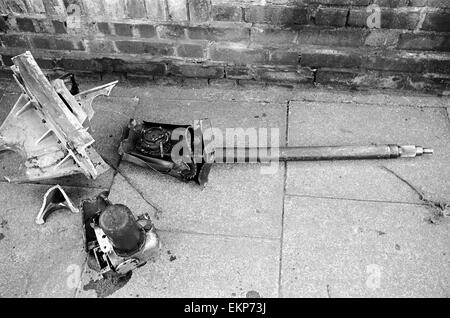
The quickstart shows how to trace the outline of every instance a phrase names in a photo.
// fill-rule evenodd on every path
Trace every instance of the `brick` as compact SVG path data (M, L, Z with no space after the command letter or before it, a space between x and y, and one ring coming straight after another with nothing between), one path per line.
M0 15L0 33L6 33L10 28L8 21L7 23L8 17L7 15L6 15Z
M67 32L67 30L66 23L61 21L56 20L52 20L53 28L54 26L55 33L60 34L66 34Z
M214 5L216 6L212 6L212 10L211 14L214 21L226 21L237 22L242 20L242 10L240 7L234 6L218 5Z
M161 25L163 26L158 26L158 31L160 38L167 39L185 39L185 31L184 27L176 25Z
M313 4L332 5L337 5L342 6L347 5L351 5L366 6L372 3L373 0L303 0L302 2L306 4Z
M202 45L190 44L180 44L177 48L177 54L179 57L198 58L203 58L204 56L204 48Z
M114 45L112 41L102 40L92 39L94 40L89 40L87 43L88 49L90 53L101 53L105 54L110 53L115 53L115 50Z
M387 71L402 72L419 73L424 71L424 65L423 61L411 58L405 54L383 54L382 52L378 53L374 53L369 55L365 68L372 70Z
M166 56L173 55L174 51L173 47L169 45L164 43L152 42L128 41L116 41L116 46L118 50L122 53L135 54L142 54L161 55Z
M450 8L450 3L446 0L410 0L410 6L415 6L422 7L426 6L434 8Z
M155 20L166 20L165 4L165 0L145 0L147 13L147 17L150 19Z
M344 8L319 8L315 16L314 22L318 25L339 26L341 27L346 25L347 17L349 10Z
M39 49L50 50L63 50L70 51L85 50L84 43L78 40L64 39L60 38L56 38L52 36L44 37L46 36L35 36L30 38L33 48Z
M306 49L301 51L301 55L300 64L302 66L313 68L329 67L340 68L359 68L363 61L363 52L357 51L345 51L330 49Z
M83 43L84 42L72 40L59 39L55 39L53 49L58 50L66 50L70 51L75 50L85 50L85 47Z
M250 30L247 28L220 28L198 27L189 27L188 32L189 38L195 40L223 41L231 41L235 42L242 41L248 41L250 36Z
M431 51L435 50L440 51L450 51L450 36L446 34L424 33L426 34L416 33L404 33L399 36L398 48L402 49L411 50L426 50Z
M28 18L16 18L17 25L22 32L36 32L33 22L34 21Z
M297 40L299 45L307 44L320 45L335 47L356 47L363 46L367 35L369 31L368 30L351 28L331 29L320 29L308 27L304 27L298 31L298 38Z
M111 33L109 23L105 22L98 22L97 25L99 32L100 32L106 35L110 35Z
M367 19L371 13L367 13L366 10L356 9L350 9L350 12L349 17L347 23L348 26L357 27L367 27Z
M244 46L235 45L223 46L223 47L215 45L210 47L210 56L213 61L222 61L232 63L239 65L253 64L260 63L267 63L269 59L269 55L267 50L259 49L250 49Z
M36 19L35 21L34 19L35 32L38 33L55 33L55 29L53 25L53 21L48 19Z
M124 23L114 23L114 27L115 33L117 36L121 36L132 37L133 35L133 25Z
M169 20L176 21L188 21L187 12L186 0L167 0L168 14L168 16Z
M410 5L410 1L408 0L376 0L372 3L376 4L381 7L388 7L395 8L402 7L413 6L415 5Z
M251 6L245 9L245 22L256 23L266 23L274 25L279 25L287 27L295 25L303 25L308 23L307 14L307 9L299 7L266 6Z
M248 67L236 66L226 66L225 69L226 78L231 79L253 79L253 75L252 71Z
M427 6L429 1L430 0L411 0L410 3L411 6L420 7ZM441 0L437 0L439 1Z
M29 46L27 41L25 37L20 35L5 35L1 34L0 37L0 39L3 45L5 45L7 47L20 47L25 48Z
M262 68L256 68L256 77L258 80L269 81L281 82L281 83L285 82L296 83L311 83L312 85L314 79L314 75L312 71L308 69L302 68L283 68L266 67Z
M425 72L429 73L440 74L445 74L448 76L450 73L450 57L437 56L436 57L434 53L430 53L428 54L429 58L423 58L422 63L423 63Z
M146 11L145 5L145 1L143 0L126 0L127 16L133 19L145 18L147 14Z
M394 30L376 29L372 29L368 35L365 41L365 45L375 47L379 47L392 48L396 46L402 31Z
M50 38L40 37L35 37L30 39L33 47L39 49L51 49L53 48L53 44Z
M383 9L381 13L381 28L394 29L405 29L414 30L419 22L420 16L420 12L406 12L388 9Z
M93 59L80 59L62 58L58 63L59 66L66 70L87 71L93 72L94 71L101 71L101 66L98 62Z
M287 46L291 46L295 44L295 40L297 36L297 32L292 30L269 29L251 28L251 41L260 44L266 45Z
M270 52L270 63L272 64L285 65L296 65L299 63L299 59L300 55L299 52L292 51L288 51L276 50Z
M395 9L383 8L382 7L380 20L381 24L381 28L392 29L405 29L414 30L419 22L420 17L420 13L416 11L400 11ZM363 27L367 27L367 19L371 14L370 12L366 12L366 10L352 9L351 8L348 23L349 26Z
M49 59L36 58L36 61L40 68L49 70L55 68L56 64L57 63L53 60Z
M156 76L164 76L166 73L166 65L163 63L144 61L146 62L126 61L117 59L112 62L114 72L122 72L130 74L142 74Z
M140 37L145 38L152 38L156 36L156 29L153 25L143 24L137 24L136 27L139 33Z
M173 64L169 65L168 74L171 75L184 77L195 78L224 78L224 68L220 66L206 66L199 64Z
M358 76L358 71L353 70L326 68L319 68L316 74L316 83L325 85L329 84L336 85L355 86L352 81Z
M188 0L189 8L190 21L193 22L205 22L209 20L210 4L210 0Z
M433 31L444 32L450 32L450 12L438 11L436 12L429 12L427 13L424 21L422 27L423 30Z

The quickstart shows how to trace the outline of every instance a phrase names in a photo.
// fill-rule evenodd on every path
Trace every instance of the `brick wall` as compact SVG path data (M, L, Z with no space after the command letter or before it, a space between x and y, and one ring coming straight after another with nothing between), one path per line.
M11 64L11 57L27 49L32 51L42 68L52 70L69 70L101 74L112 73L133 77L203 78L220 82L225 79L245 83L256 81L290 84L303 83L418 89L447 89L450 82L450 0L199 0L0 0L0 56L3 70Z

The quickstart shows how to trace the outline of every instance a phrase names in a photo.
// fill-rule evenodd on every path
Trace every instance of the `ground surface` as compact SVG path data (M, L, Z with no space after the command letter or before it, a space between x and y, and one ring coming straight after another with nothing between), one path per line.
M119 84L110 97L97 99L94 104L96 114L92 123L96 149L112 164L119 167L120 174L111 170L92 183L80 176L37 184L10 184L0 181L0 297L62 296L67 297L242 297L251 296L272 297L382 297L450 297L450 225L445 206L450 200L450 123L448 115L449 98L385 92L346 92L318 89L187 87ZM385 161L306 162L279 164L271 175L258 164L214 166L206 189L121 162L116 152L122 129L131 117L159 122L185 123L194 119L209 117L217 128L252 127L279 127L281 145L323 145L389 143L412 143L435 148L433 157ZM127 204L135 213L152 212L162 243L160 259L133 272L132 276L116 281L101 279L88 269L82 241L81 215L63 211L52 214L44 225L35 225L34 219L46 190L54 183L62 184L76 204L108 189L113 202ZM1 105L0 121L4 120L17 94L15 83L0 82ZM6 154L0 156L0 174L5 175L17 167L17 161ZM96 83L86 83L82 89L100 84Z

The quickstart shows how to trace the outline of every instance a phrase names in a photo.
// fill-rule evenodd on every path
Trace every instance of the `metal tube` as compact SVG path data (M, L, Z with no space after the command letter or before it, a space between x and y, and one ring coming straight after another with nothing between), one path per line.
M371 145L367 146L330 146L308 147L292 147L270 148L261 148L237 147L216 149L215 163L244 163L267 162L276 160L283 161L308 161L331 160L352 160L375 159L389 159L401 157L415 157L424 154L432 154L434 150L411 145L406 146L390 145Z

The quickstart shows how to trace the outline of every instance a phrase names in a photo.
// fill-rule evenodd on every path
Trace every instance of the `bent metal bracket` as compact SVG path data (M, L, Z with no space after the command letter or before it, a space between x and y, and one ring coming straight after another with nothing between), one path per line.
M15 79L22 91L20 96L0 128L0 151L13 151L19 153L24 160L18 175L13 178L5 177L10 182L34 181L54 178L81 173L92 180L110 168L92 146L94 140L88 132L89 121L94 115L92 104L94 98L100 95L109 95L117 81L104 85L73 95L76 90L68 90L62 78L50 82L37 64L31 53L27 52L12 58L14 64L11 68Z

